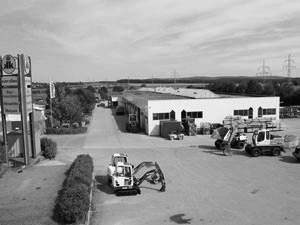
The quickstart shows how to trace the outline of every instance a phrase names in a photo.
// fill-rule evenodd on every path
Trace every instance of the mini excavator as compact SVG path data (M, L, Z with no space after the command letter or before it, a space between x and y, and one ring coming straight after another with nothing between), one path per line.
M134 168L134 166L128 162L128 158L127 154L121 153L116 153L112 155L111 162L108 167L107 174L108 182L113 189L116 194L118 195L122 193L135 194L141 194L140 185L145 181L150 182L148 183L154 184L161 183L161 187L158 191L164 192L166 189L166 185L164 175L160 167L157 162L141 162L138 166Z

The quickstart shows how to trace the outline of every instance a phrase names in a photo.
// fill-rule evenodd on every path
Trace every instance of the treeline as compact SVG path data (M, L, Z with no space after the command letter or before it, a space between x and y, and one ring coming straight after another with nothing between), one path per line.
M77 123L80 127L85 118L85 114L91 114L94 108L95 104L95 96L94 91L95 91L93 87L81 88L76 89L72 90L61 83L57 83L55 86L55 98L52 99L52 114L55 124L54 126L60 126L64 123L72 124ZM48 95L47 103L48 107L46 108L50 109L50 99ZM48 109L48 118L50 117L50 112Z
M243 82L247 82L254 79L252 78L254 77L244 76L219 76L215 77L201 76L197 76L193 77L190 77L178 78L175 80L174 78L161 78L133 79L122 79L115 81L118 83L142 83L140 84L146 83L144 84L151 83L173 83L176 81L176 83L191 83L189 84L198 83L204 83L219 82L228 81L237 82L239 83L243 81ZM277 82L287 82L287 78L285 77L275 76L271 76L267 79ZM293 78L292 77L291 82L297 85L300 85L300 78ZM266 79L261 77L262 78L256 78L257 81L262 82Z
M287 81L286 79L282 80L276 79L263 81L263 80L252 79L247 81L243 80L238 81L234 80L220 80L212 82L208 85L208 89L216 93L231 94L247 95L256 96L280 96L281 106L295 105L300 105L300 88L299 86L300 82L296 79L292 81Z

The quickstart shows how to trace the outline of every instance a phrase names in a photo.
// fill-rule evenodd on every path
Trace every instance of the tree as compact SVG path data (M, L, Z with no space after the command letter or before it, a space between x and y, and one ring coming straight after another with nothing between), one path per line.
M113 92L123 92L124 90L125 89L121 86L114 86L112 89Z
M242 83L241 83L236 87L235 92L240 94L244 94L246 90L247 86L246 84Z
M95 88L92 86L90 85L86 88L89 90L94 93L95 93Z
M263 94L269 96L274 96L275 94L275 89L273 83L269 82L268 84L267 82L264 86L263 90Z
M81 106L84 113L91 113L94 107L95 103L95 97L94 93L87 89L81 88L77 89L72 93L77 97L79 101Z
M68 122L71 124L75 122L81 123L83 116L82 109L79 101L77 97L75 96L67 96L63 98L62 98L60 102L56 103L55 107L54 108L53 116L62 123L67 122Z
M246 93L249 94L255 94L257 95L262 94L263 89L260 83L257 82L259 81L254 80L250 80L247 84Z

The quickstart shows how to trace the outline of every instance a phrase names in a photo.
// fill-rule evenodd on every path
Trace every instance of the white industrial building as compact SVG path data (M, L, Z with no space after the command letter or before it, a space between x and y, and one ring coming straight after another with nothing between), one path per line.
M271 118L274 120L279 120L279 107L280 101L279 97L256 97L238 96L218 95L208 90L200 89L183 89L161 88L144 88L137 91L124 92L120 104L124 105L128 113L133 113L137 114L140 127L147 135L160 135L160 120L173 120L182 121L182 119L189 117L195 119L195 123L198 128L205 122L214 123L222 123L225 117L230 116L240 116L245 119L266 118Z

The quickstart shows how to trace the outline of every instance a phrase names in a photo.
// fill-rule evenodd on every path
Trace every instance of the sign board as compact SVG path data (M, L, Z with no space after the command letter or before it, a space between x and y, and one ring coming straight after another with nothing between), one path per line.
M2 89L3 103L4 113L7 114L19 114L20 112L20 105L19 94L18 81L18 77L16 76L10 76L6 77L1 77L2 81Z
M5 76L1 78L2 80L2 86L3 88L8 87L13 87L18 88L18 77L16 76L9 76L5 77Z
M4 73L9 74L9 75L14 73L17 67L16 58L11 55L5 55L2 60L2 68Z
M26 109L27 113L28 113L32 112L32 97L31 78L29 77L25 77L25 87L26 103Z
M50 91L50 98L55 98L55 86L53 81L50 81L49 87Z
M25 75L29 74L30 70L30 61L29 56L25 56L25 66L24 64L25 68Z

